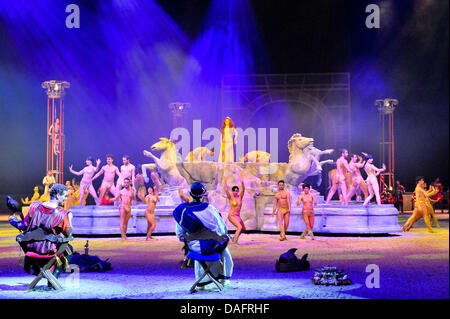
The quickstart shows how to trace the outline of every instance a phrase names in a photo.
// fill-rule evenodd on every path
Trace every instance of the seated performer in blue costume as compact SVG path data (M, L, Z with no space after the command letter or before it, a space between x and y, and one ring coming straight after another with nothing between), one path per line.
M180 241L185 241L191 251L204 255L211 255L217 253L221 253L221 261L212 262L211 271L224 285L228 284L233 271L233 261L227 246L229 239L226 226L221 216L216 208L207 202L203 202L207 192L205 186L200 183L196 182L191 185L190 194L192 198L192 202L186 202L181 204L174 210L173 215L176 222L176 234ZM203 273L203 269L196 260L194 265L195 271L196 279L200 278ZM199 286L205 286L211 283L206 276Z

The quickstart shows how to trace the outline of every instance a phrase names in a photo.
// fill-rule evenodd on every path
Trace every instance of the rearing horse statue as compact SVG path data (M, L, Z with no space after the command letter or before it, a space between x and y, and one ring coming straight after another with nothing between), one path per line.
M147 182L148 178L146 171L148 169L152 170L157 169L160 173L162 178L165 183L173 186L188 187L186 180L180 174L176 165L177 159L177 153L175 145L173 141L169 139L165 138L160 138L160 141L152 145L151 148L152 151L157 151L161 152L160 158L154 155L150 152L146 150L142 151L144 155L153 159L156 164L146 164L142 165L143 176Z

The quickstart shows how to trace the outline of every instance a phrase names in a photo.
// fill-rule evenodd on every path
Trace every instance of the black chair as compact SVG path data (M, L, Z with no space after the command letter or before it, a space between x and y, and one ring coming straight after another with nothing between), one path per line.
M60 290L63 288L61 284L53 273L58 268L62 268L66 272L74 272L78 266L76 265L69 265L68 259L63 256L66 249L69 249L69 241L74 239L71 237L66 238L62 236L48 235L41 229L39 228L35 229L35 230L20 234L16 237L16 241L18 242L25 254L25 263L24 265L25 271L36 276L36 278L32 281L28 287L28 290L33 290L40 281L45 278L48 282L48 286L53 288L56 290ZM42 241L56 243L57 251L49 254L40 254L30 250L28 244Z
M217 278L213 275L210 269L211 265L206 263L208 262L219 261L221 257L220 253L216 253L211 255L203 255L190 251L189 251L186 257L193 260L198 261L202 267L204 272L200 277L193 285L190 290L190 293L194 293L197 292L197 287L201 287L200 281L207 275L211 280L217 287L221 291L223 290L223 286L219 282Z

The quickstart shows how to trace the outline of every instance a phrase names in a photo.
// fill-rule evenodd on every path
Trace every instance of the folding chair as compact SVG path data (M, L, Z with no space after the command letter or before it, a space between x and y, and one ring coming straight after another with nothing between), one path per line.
M30 251L25 254L35 266L39 268L40 271L36 278L34 279L28 287L28 291L34 289L35 287L41 279L46 278L51 286L56 290L61 290L62 287L57 278L52 274L51 269L56 266L57 262L56 253L52 255L41 255ZM46 262L44 261L48 261L41 267L42 262Z
M28 272L37 276L28 287L28 290L33 290L40 280L44 278L47 279L49 286L53 287L56 290L60 290L63 288L56 277L52 272L56 267L62 265L62 259L63 259L65 263L64 272L71 272L79 266L75 265L69 265L67 258L60 258L69 246L68 242L73 239L73 237L63 238L56 236L52 237L46 236L42 236L42 232L41 228L36 230L25 234L21 234L17 236L16 240L20 245L25 254L25 270ZM28 250L26 245L28 242L41 241L44 237L48 242L48 238L51 238L53 242L58 242L58 247L56 252L52 254L41 254Z
M207 264L206 262L208 262L219 261L221 257L220 253L216 253L212 255L201 255L201 254L190 251L189 251L186 257L199 262L202 267L204 271L204 272L200 277L193 285L190 289L190 293L194 293L196 292L196 288L200 286L200 281L206 276L208 276L214 284L218 287L219 291L223 291L223 286L219 283L216 277L212 274L210 270L211 264Z

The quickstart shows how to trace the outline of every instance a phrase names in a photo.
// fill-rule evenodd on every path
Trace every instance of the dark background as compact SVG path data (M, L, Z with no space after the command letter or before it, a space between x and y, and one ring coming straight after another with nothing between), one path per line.
M151 63L156 61L152 51L148 51L148 65L136 67L127 65L133 59L123 52L133 51L134 37L146 48L159 41L168 46L171 42L181 51L187 52L204 31L206 18L211 1L199 0L156 1L152 7L141 8L141 12L159 12L158 20L143 14L137 19L118 19L110 9L111 1L37 1L33 3L7 0L0 3L0 193L31 194L34 186L41 183L45 170L46 94L39 84L52 78L71 82L65 99L66 124L65 180L72 178L67 168L72 162L76 171L81 169L87 156L100 157L105 164L104 153L114 153L118 165L123 154L129 154L133 164L147 163L141 152L160 137L168 135L172 120L167 111L167 102L180 97L171 94L171 78ZM253 13L252 20L241 19L254 22L249 39L259 39L250 45L253 73L302 73L351 72L352 131L351 152L365 151L378 156L377 113L374 100L390 97L400 100L395 113L396 177L411 191L416 175L425 175L429 181L440 176L446 190L448 186L449 147L448 52L449 45L448 1L351 1L347 0L289 1L249 0ZM81 28L76 31L64 28L65 6L70 3L79 4L81 13ZM370 2L381 6L381 29L369 29L365 27L366 7ZM201 118L208 125L220 126L218 115L219 105L192 111L192 118ZM145 29L168 19L175 25L169 31L163 28L157 33L145 33ZM288 152L280 147L279 161L288 161ZM157 74L144 80L135 77L139 72ZM297 127L288 127L289 134L299 131ZM293 117L302 116L300 110L293 110ZM315 145L324 150L328 145ZM133 27L132 32L125 30L127 26ZM279 141L282 146L288 141Z

